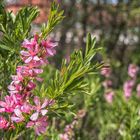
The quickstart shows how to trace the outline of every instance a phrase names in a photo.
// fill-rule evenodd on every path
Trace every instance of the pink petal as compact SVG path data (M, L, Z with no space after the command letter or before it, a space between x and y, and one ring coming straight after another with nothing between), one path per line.
M31 81L30 80L27 86L28 90L31 90L35 88L36 86L36 84Z
M29 63L32 59L32 57L28 57L25 61L25 63Z
M23 47L27 48L27 45L31 45L31 42L29 40L25 39L22 44L23 46Z
M22 112L26 113L30 113L30 112L32 108L29 104L25 103L23 104L25 105L21 106L21 108Z
M29 56L29 52L25 51L21 51L20 54L24 56Z
M46 99L45 99L43 104L42 104L41 108L45 108L49 103L50 102Z
M38 129L41 133L45 133L46 129L46 125L45 127L43 126L39 126Z
M5 97L5 102L6 104L10 104L11 102L11 97L7 95Z
M7 104L5 102L1 101L0 102L0 106L2 107L6 107Z
M11 95L19 92L17 91L9 91L9 92Z
M36 55L33 59L33 60L38 61L41 59L37 56Z
M48 110L44 109L40 111L42 112L41 113L43 116L47 114Z
M52 49L48 49L47 47L47 53L52 56L54 55L54 53Z
M22 112L18 109L14 109L14 114L15 112L16 116L20 117L24 117L22 115Z
M16 95L17 94L13 94L12 96L13 102L15 102L17 105L18 101Z
M27 123L26 127L28 128L34 126L34 122L31 121Z
M42 82L44 80L42 78L38 77L36 77L36 79L37 81Z
M38 118L39 114L40 113L36 112L33 114L32 115L30 118L32 121L36 121Z
M0 108L0 113L1 113L5 112L5 108Z
M35 96L34 99L34 103L38 106L40 106L40 101L39 97Z
M15 90L15 86L9 85L8 88L10 90Z
M35 132L37 135L41 135L40 131L39 131L38 127L35 127Z
M61 134L59 135L61 140L69 140L68 135L67 133L63 133L65 134Z
M57 42L54 42L50 40L49 39L46 43L48 44L46 44L47 46L45 47L53 48L59 45L58 44Z
M22 121L21 118L17 117L11 117L11 120L17 122L21 122Z
M30 75L33 75L33 70L31 69L28 71Z
M34 69L34 71L36 74L40 74L44 72L43 71L42 69Z

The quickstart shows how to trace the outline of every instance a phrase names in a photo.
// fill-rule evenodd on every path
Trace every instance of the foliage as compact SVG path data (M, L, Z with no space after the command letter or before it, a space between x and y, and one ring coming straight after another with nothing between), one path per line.
M64 59L60 70L54 70L54 76L50 80L46 82L49 84L43 83L38 83L36 91L34 89L36 84L34 83L36 76L43 72L39 68L39 66L42 66L42 61L46 62L44 56L45 50L39 48L45 46L46 48L46 53L51 56L54 52L55 43L53 43L48 39L48 35L52 30L63 18L63 11L58 12L58 6L54 3L52 3L50 14L47 25L42 27L41 34L37 33L30 41L25 38L30 38L29 32L31 27L30 24L35 19L39 12L37 8L31 7L26 7L20 10L15 17L12 12L6 12L3 7L1 15L1 29L2 35L0 43L1 49L1 56L3 57L4 63L9 55L14 57L13 60L11 56L6 63L7 64L3 70L2 74L7 71L11 75L16 69L16 73L15 77L11 83L8 87L10 95L1 97L2 99L7 100L7 106L5 101L0 101L1 109L5 108L5 115L4 115L2 110L0 115L8 116L9 116L9 122L6 122L5 118L1 117L1 124L3 120L6 124L2 124L1 128L6 129L10 127L3 135L1 131L1 136L6 139L17 139L22 136L27 138L29 137L33 139L34 137L32 130L30 136L23 135L26 134L26 128L28 124L25 127L25 122L33 123L32 128L37 123L45 123L46 118L39 118L38 120L34 118L34 115L40 112L34 112L30 117L28 116L34 109L30 110L27 105L33 106L33 102L37 105L38 96L42 101L44 97L46 102L48 102L48 116L51 123L51 118L59 116L60 118L64 114L72 109L72 105L66 100L77 93L87 93L88 89L88 82L84 80L86 75L94 71L95 72L100 66L100 64L94 63L92 65L91 61L99 49L95 49L95 38L92 38L90 34L88 35L87 40L87 44L85 52L79 51L75 51L71 56L70 62L68 63ZM7 87L4 82L2 86L2 91L7 91ZM9 106L12 102L10 102L5 98L9 98L15 102L14 105ZM44 130L38 131L35 129L39 129L36 127L34 127L35 130L39 136L39 134L44 132ZM14 67L9 64L14 62L15 58L18 60ZM22 111L22 103L26 102L25 103L27 108ZM40 47L36 50L31 50L33 49L31 45L33 45L36 44L35 48L36 47ZM32 57L32 51L39 53ZM26 49L21 51L21 43L23 42L22 47ZM19 55L19 50L21 54L22 61L20 60ZM24 90L17 88L23 85ZM31 96L31 90L34 90L34 95ZM34 71L34 75L30 75L30 71ZM54 105L49 105L49 104L53 104L49 101L55 101ZM23 101L19 103L18 96ZM34 66L37 60L39 64ZM18 76L22 76L23 80L19 81L21 77ZM6 111L9 107L10 113ZM9 81L9 77L4 78ZM43 135L37 139L42 139ZM12 99L17 98L16 102ZM71 113L74 114L74 111L71 110ZM45 97L49 97L48 101ZM8 55L3 55L4 52ZM12 69L10 72L8 68ZM27 86L31 83L30 87ZM29 68L29 73L27 72ZM18 82L16 81L18 77ZM4 84L5 86L5 90L4 89ZM4 67L2 64L2 68ZM16 104L18 103L18 107ZM17 121L17 117L19 117Z
M58 69L50 64L44 65L46 63L46 56L48 61L51 59L47 57L54 56L56 43L50 39L50 35L57 24L58 25L64 18L64 10L60 10L60 6L53 2L49 14L47 24L42 24L41 31L33 35L31 34L32 22L39 15L39 11L37 7L24 7L15 15L11 12L5 11L3 3L0 6L0 29L1 33L0 42L0 88L1 92L0 109L0 137L3 139L14 140L18 139L57 140L113 140L139 140L140 134L140 108L139 104L140 98L140 85L139 72L140 68L135 64L139 64L139 51L138 44L133 43L134 47L134 52L128 49L125 50L122 46L129 46L131 44L122 44L120 45L119 36L128 31L137 36L139 35L139 27L134 26L128 27L128 22L123 18L127 15L129 22L137 17L139 12L139 8L136 1L128 2L126 6L123 2L119 1L115 8L110 5L102 6L99 1L94 10L97 11L100 9L107 11L114 19L110 24L109 28L105 29L103 25L99 26L102 30L99 40L96 45L96 38L89 34L87 36L85 43L83 39L85 36L88 19L86 15L88 12L88 6L91 2L87 3L84 1L70 1L69 11L65 13L69 15L78 15L79 11L75 12L75 4L82 4L82 8L85 13L77 19L75 18L68 20L67 16L61 25L63 26L62 33L60 40L60 46L56 56L60 56L59 51L64 52L63 44L67 44L65 38L64 32L65 33L74 27L72 39L74 39L75 33L76 31L74 22L77 20L82 23L83 34L76 47L72 46L76 44L69 45L74 51L70 56L70 60L62 58L62 63L57 59L59 69ZM22 67L26 66L24 70L35 71L37 72L32 75L27 72L23 77L24 80L19 82L24 88L24 90L17 89L19 94L24 96L20 97L23 101L14 109L22 109L22 102L27 103L29 108L25 108L20 115L14 110L13 112L2 112L5 97L12 97L13 87L14 79L11 83L11 75L22 74L24 72L19 70L19 66ZM39 49L35 49L36 57L34 61L30 51L35 43ZM20 116L21 122L10 121L11 118L17 116L17 113ZM125 14L119 24L116 18L120 17L121 13ZM33 67L34 62L45 62ZM44 108L39 106L45 103L46 100L48 104ZM127 72L127 66L132 60L134 64L130 64ZM120 50L116 54L116 46L121 46L117 50ZM14 101L19 99L19 96L15 95ZM43 120L41 114L43 110L45 115ZM40 113L35 120L34 119L36 113ZM39 124L39 130L36 132L37 125L34 124ZM103 22L103 18L101 13L100 17ZM5 129L11 124L10 129ZM128 56L124 56L126 50ZM132 10L127 11L127 7ZM101 46L103 49L100 48L95 46ZM5 122L4 117L9 123ZM42 83L40 78L44 79ZM82 48L77 50L79 46ZM119 60L117 56L121 56ZM129 56L129 60L125 59ZM7 101L5 105L9 105ZM35 101L36 98L40 100ZM30 125L26 125L30 122ZM30 82L31 86L28 85Z
M35 7L26 7L22 9L18 12L16 16L11 12L6 12L4 8L5 7L1 5L0 14L0 29L1 33L0 46L0 52L1 70L0 68L1 73L0 75L1 79L3 79L0 83L0 87L3 87L6 91L6 87L9 82L10 75L15 71L15 67L20 61L19 57L18 57L20 49L21 43L22 43L24 39L28 37L30 32L31 26L32 21L38 16L39 12L39 10Z
M46 38L47 36L54 28L64 17L63 15L64 11L63 10L59 11L59 5L57 5L53 3L51 6L51 10L50 14L48 18L47 25L45 26L44 24L42 27L42 34L43 38Z

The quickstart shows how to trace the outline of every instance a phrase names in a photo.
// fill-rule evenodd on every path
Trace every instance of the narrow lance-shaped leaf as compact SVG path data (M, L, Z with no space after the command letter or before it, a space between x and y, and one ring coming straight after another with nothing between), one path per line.
M77 51L76 51L71 55L69 64L67 66L66 60L63 60L62 65L62 66L59 73L57 71L57 77L56 75L52 81L51 80L49 87L48 85L47 95L51 97L49 98L55 98L66 93L71 93L76 90L78 89L81 92L86 92L87 89L86 88L87 84L85 83L84 78L85 74L89 74L90 72L94 70L95 72L100 66L100 64L96 63L93 65L91 64L91 60L99 50L94 48L95 44L95 38L92 39L90 33L87 38L87 42L86 49L85 53L83 54L81 50Z
M54 29L54 27L62 21L64 17L63 15L64 11L60 10L62 11L59 11L59 5L57 5L54 1L51 6L50 14L49 14L48 18L47 25L44 24L42 27L42 37L45 38L47 37L50 32Z
M0 24L0 29L3 33L2 38L1 37L0 42L1 46L6 46L4 49L4 47L1 49L12 50L19 51L21 43L24 39L28 37L30 29L31 29L31 24L34 19L38 16L39 12L38 8L36 7L25 7L20 10L19 11L16 16L11 12L7 12L4 10L0 12L2 12L2 16L0 19L1 23ZM10 48L11 49L6 49L6 48Z

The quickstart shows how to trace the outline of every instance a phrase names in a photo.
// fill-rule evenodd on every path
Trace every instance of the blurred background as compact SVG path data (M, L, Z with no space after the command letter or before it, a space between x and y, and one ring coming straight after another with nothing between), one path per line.
M57 49L57 54L53 61L53 62L59 69L61 62L62 58L66 57L69 61L69 56L71 52L75 49L84 48L85 46L85 40L87 32L91 32L93 36L96 36L97 42L97 47L103 47L103 55L97 58L101 60L103 59L106 63L110 63L113 68L113 72L112 79L114 79L114 86L117 87L119 82L120 85L123 81L122 77L126 74L126 69L129 63L134 63L140 66L140 60L139 62L140 56L139 54L140 50L140 0L57 0L61 7L65 12L65 18L61 24L56 28L52 35L53 39L59 42L59 46ZM39 31L40 26L43 22L47 22L47 18L50 6L51 0L6 0L6 9L14 12L15 14L22 6L29 5L38 6L40 10L40 16L34 22L34 27L32 32L36 32Z

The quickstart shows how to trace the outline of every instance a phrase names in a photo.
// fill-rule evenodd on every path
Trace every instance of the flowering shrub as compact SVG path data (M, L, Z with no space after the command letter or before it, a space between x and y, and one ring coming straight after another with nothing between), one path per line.
M123 78L123 82L119 86L115 86L116 79L113 76L114 69L112 68L112 64L101 64L95 61L94 56L99 52L100 48L95 48L95 38L92 38L90 34L87 35L86 46L83 51L81 50L77 50L72 53L70 57L70 61L63 59L60 69L57 69L50 65L49 60L55 55L57 55L57 49L58 43L50 37L50 34L56 25L64 18L63 11L59 10L59 6L54 3L53 2L51 8L46 26L42 24L41 31L31 35L30 32L32 21L39 15L39 10L34 7L26 7L22 9L15 15L11 12L6 12L3 5L1 5L0 14L0 29L1 33L0 44L0 72L0 98L0 135L1 139L14 140L18 139L59 140L73 140L78 139L89 140L93 139L106 140L112 139L135 140L139 139L140 135L139 133L140 129L139 125L140 121L140 108L139 104L140 96L139 67L135 64L130 64L128 67L127 74Z
M40 37L36 34L33 39L29 40L25 40L22 45L26 49L19 52L21 53L21 57L25 64L21 66L18 66L16 70L17 71L16 75L13 75L12 78L13 81L11 83L8 87L10 95L8 96L7 94L4 98L4 101L0 101L0 113L8 113L9 118L8 122L3 124L3 129L7 129L11 128L11 125L14 130L15 128L14 122L19 123L26 123L24 124L27 128L34 127L35 131L38 135L41 133L45 132L47 126L48 126L46 113L48 112L47 108L53 104L55 100L44 99L43 103L42 104L39 97L32 94L32 90L36 87L36 85L34 81L37 80L41 81L43 80L38 77L38 74L40 74L44 71L41 69L41 66L47 63L47 57L54 55L55 51L54 50L54 46L55 48L56 44L50 41L41 40L41 42L39 45L39 41ZM1 119L6 122L6 121L5 117ZM31 101L35 102L33 103L35 104L31 104ZM25 121L28 120L27 122Z
M99 87L97 91L98 95L94 96L92 105L94 109L94 107L96 107L93 112L95 113L90 113L89 117L92 121L92 117L96 117L99 119L93 122L96 127L92 130L98 133L92 137L99 139L132 139L138 139L139 135L139 125L140 119L139 112L140 108L139 103L139 91L138 89L139 85L138 76L139 68L138 66L134 64L130 64L128 67L128 76L125 81L124 79L124 84L117 88L113 87L114 82L111 76L111 65L106 68L106 64L101 70L101 75L103 75L103 77L99 80L98 81L98 85L101 81L103 85Z
M98 49L94 49L95 42L95 38L92 39L90 34L88 35L87 40L87 44L86 49L84 54L82 51L75 51L71 56L69 64L64 59L62 63L62 67L60 71L56 70L54 71L54 75L51 80L48 81L47 86L43 78L39 77L44 72L45 66L49 65L49 61L48 59L56 54L55 48L58 44L50 38L49 35L52 30L63 18L63 11L59 11L59 7L53 2L47 24L42 26L41 33L37 33L30 37L29 34L29 30L31 22L38 14L38 9L31 7L27 7L20 10L16 16L11 13L6 13L3 8L3 11L7 16L2 15L3 21L10 17L12 23L15 29L11 30L12 33L12 37L9 33L10 28L4 26L4 23L1 23L1 29L3 33L0 44L2 51L5 50L9 54L14 55L18 54L17 58L18 61L13 69L16 69L16 74L11 76L12 80L9 86L7 80L2 82L2 86L8 86L2 88L1 94L0 107L0 126L1 132L5 132L0 134L2 138L7 139L17 139L20 137L25 137L25 139L33 139L37 137L43 139L42 137L46 135L49 137L54 137L47 134L51 129L51 122L53 119L53 117L61 116L68 111L72 112L71 109L72 108L67 99L74 95L76 93L87 93L87 82L84 80L85 74L88 74L99 67L99 64L92 64L91 61ZM74 127L78 118L82 115L78 114L72 124L68 126ZM67 134L62 134L61 137L57 136L57 138L68 137ZM26 136L26 129L30 131L30 135ZM11 48L16 44L19 48ZM19 35L23 33L19 40L17 34ZM5 68L10 68L7 64ZM13 44L10 44L10 40L11 39ZM13 37L16 40L13 43ZM7 22L7 25L12 24ZM15 59L11 60L12 63ZM29 15L26 18L25 15ZM34 129L35 133L32 131ZM71 139L70 137L66 139ZM7 30L8 32L4 32ZM39 137L37 136L42 135Z

